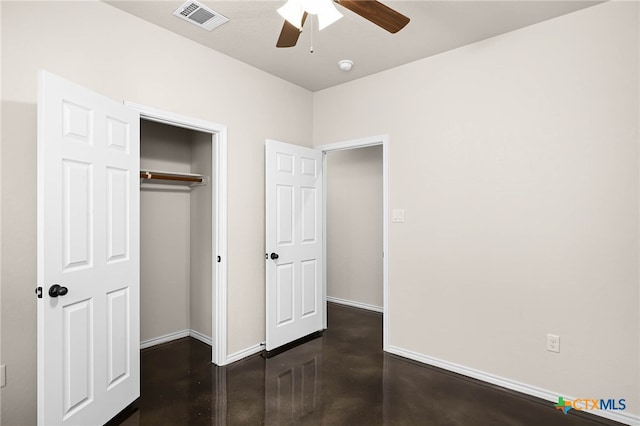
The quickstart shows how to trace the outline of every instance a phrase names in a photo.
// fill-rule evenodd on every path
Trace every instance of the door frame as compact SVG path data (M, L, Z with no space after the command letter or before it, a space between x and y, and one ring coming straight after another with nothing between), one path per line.
M131 102L125 101L126 106L138 112L141 120L147 120L182 128L208 133L212 135L212 165L216 176L214 193L212 198L215 204L212 209L213 222L212 226L215 231L216 240L212 242L214 256L220 256L220 262L212 261L213 268L212 275L214 279L212 291L212 362L219 366L227 365L227 219L227 127L222 125L149 107Z
M389 243L389 136L385 134L375 136L329 144L316 146L315 149L323 151L323 178L324 182L323 201L323 254L325 259L323 275L323 297L325 301L323 304L323 323L325 330L327 327L327 306L326 302L327 296L327 230L326 222L327 216L327 194L328 188L326 180L327 178L327 159L326 154L329 152L347 150L362 148L381 145L383 149L383 350L388 352L389 344L389 261L390 256Z

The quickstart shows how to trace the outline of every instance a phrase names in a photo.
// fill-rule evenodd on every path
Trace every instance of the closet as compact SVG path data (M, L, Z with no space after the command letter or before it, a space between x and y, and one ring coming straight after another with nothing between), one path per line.
M212 162L212 134L141 119L140 124L140 337L142 348L190 335L211 345L212 329L212 299L214 255L212 248L214 239L212 223L214 176Z

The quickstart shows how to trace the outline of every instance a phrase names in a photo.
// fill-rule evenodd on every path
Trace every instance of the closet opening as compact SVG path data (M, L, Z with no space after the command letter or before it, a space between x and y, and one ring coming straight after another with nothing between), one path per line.
M218 135L207 131L141 118L140 123L140 344L141 349L189 336L212 346L212 361L220 365L224 363L215 353L215 296L219 274L217 270L219 238L217 234L218 213L217 150Z

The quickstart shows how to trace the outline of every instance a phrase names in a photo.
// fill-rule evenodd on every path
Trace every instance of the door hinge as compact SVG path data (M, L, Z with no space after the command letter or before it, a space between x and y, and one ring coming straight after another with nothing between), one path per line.
M43 293L43 291L42 287L37 287L35 290L35 292L38 298L42 298L43 296L42 291Z

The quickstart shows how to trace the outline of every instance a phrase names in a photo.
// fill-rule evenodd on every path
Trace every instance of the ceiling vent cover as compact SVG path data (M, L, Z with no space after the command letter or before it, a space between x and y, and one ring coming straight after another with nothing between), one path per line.
M195 1L190 0L186 2L173 12L174 15L194 24L206 30L210 31L227 22L229 19L222 15L214 11Z

